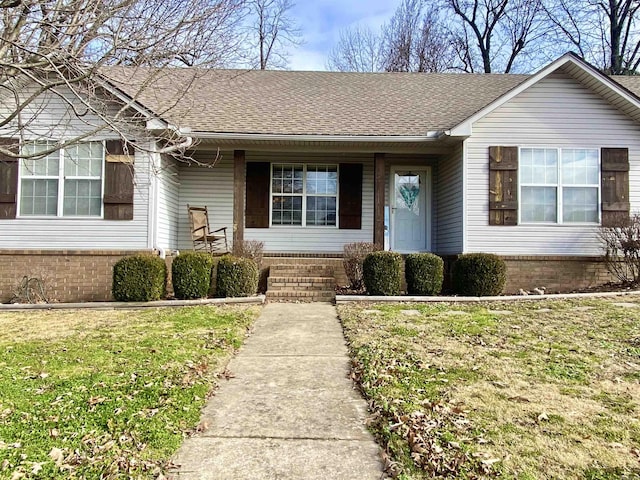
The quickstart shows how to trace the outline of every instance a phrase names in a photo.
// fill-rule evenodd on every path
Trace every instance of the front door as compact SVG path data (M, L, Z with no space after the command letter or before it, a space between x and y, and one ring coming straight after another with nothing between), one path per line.
M410 168L392 167L390 191L391 203L391 214L390 237L392 250L404 253L426 251L430 250L430 187L430 168Z

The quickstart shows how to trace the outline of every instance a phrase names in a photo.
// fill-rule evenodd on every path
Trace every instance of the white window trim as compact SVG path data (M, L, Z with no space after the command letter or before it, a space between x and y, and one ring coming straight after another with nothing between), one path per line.
M339 164L329 163L311 163L289 162L273 162L270 164L269 205L269 228L310 228L315 229L322 228L339 229L339 181L340 177ZM327 166L336 167L337 176L336 195L322 194L313 194L309 196L336 197L336 221L335 225L307 225L306 220L307 188L306 190L307 170L308 166L314 167L321 166ZM273 193L273 167L276 165L303 166L303 193ZM273 224L273 195L278 196L289 196L293 197L302 196L302 225L287 224L283 225L279 224Z
M602 209L601 190L601 174L602 170L601 155L601 148L591 146L587 147L579 146L552 147L541 145L530 146L526 145L518 147L518 225L541 225L582 226L595 226L601 224ZM597 222L564 222L563 215L563 190L565 187L562 182L562 150L596 150L598 158L598 180L597 184L578 184L566 185L567 188L597 188L597 212L598 218ZM522 149L535 149L556 150L558 161L557 184L522 183L521 179L521 165ZM522 187L556 187L556 222L535 222L531 221L523 222L521 218L522 212Z
M64 146L57 151L59 157L58 176L48 176L38 175L23 177L22 172L22 158L18 166L18 186L16 196L16 219L49 219L85 220L89 219L94 220L100 220L104 219L104 191L105 173L106 151L105 141L94 141L102 144L101 175L101 200L100 215L85 216L73 215L63 215L64 203L64 180L68 178L70 180L95 180L98 178L91 176L64 176L64 170L65 150ZM21 200L22 180L26 178L35 180L42 179L58 180L58 189L57 210L56 215L21 215ZM33 142L55 142L46 138L45 140L36 140Z

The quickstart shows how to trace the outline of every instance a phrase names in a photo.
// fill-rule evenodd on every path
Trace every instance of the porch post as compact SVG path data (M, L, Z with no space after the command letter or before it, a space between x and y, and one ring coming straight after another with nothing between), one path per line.
M384 207L385 185L385 153L374 153L374 224L373 241L375 245L382 249L384 248Z
M244 226L245 220L244 216L245 206L245 193L246 173L245 150L234 150L234 183L233 206L233 240L234 246L244 240Z

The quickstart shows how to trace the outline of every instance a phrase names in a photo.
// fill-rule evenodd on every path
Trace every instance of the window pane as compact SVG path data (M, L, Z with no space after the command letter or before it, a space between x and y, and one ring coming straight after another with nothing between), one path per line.
M102 170L102 162L103 150L101 142L88 142L70 146L65 148L65 175L70 176L89 176L100 177Z
M524 184L532 184L553 185L557 184L558 153L556 149L537 149L526 148L521 149L520 170L521 182Z
M302 165L284 165L274 164L272 167L272 193L297 193L301 194L303 191L303 177L304 173Z
M54 179L30 179L26 178L22 180L21 188L20 211L20 215L38 215L55 216L57 213L58 187L58 181Z
M563 189L563 222L581 222L598 223L598 189L593 187L567 187Z
M336 201L335 197L317 197L309 196L307 199L307 225L328 225L332 226L336 225Z
M562 154L562 180L564 185L598 185L599 181L598 150L592 149L563 149Z
M101 212L101 184L100 180L65 180L65 189L63 207L63 215L68 216L100 216Z
M46 156L38 158L23 159L21 162L21 176L58 176L59 172L59 152L56 151ZM34 155L45 151L53 145L52 143L42 142L24 144L22 150L25 155Z
M557 222L557 196L555 187L522 187L521 191L522 195L521 206L521 218L522 222Z
M306 182L307 190L307 194L322 194L335 195L337 192L337 166L325 166L315 165L307 167L307 177Z
M302 196L272 196L272 224L277 225L302 225Z

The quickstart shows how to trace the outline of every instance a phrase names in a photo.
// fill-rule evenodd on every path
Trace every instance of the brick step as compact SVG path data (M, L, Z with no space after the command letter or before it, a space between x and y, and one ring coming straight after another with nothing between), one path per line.
M272 282L270 279L267 287L267 291L272 292L280 291L303 292L333 292L335 285L332 283L314 284L302 282L288 283L290 282Z
M335 279L331 277L276 277L270 276L268 279L268 285L271 286L285 286L283 285L294 287L298 286L301 287L321 287L329 289L333 289L335 286Z
M335 293L332 291L315 292L285 291L267 291L266 299L272 301L292 301L315 302L333 302L335 299Z
M334 277L334 270L331 266L306 264L298 265L289 265L285 264L279 265L275 264L270 267L270 276L286 277L293 276L329 277Z
M312 264L276 264L271 266L267 284L267 299L274 301L331 302L335 301L335 282L334 271L332 266Z

